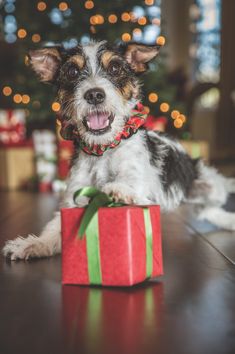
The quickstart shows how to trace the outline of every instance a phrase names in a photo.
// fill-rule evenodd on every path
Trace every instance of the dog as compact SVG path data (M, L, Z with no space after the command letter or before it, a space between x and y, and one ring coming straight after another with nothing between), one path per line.
M116 200L129 204L146 205L159 204L163 211L175 210L183 201L194 205L199 219L204 219L224 229L235 230L235 214L222 209L222 205L226 202L229 194L235 192L235 179L226 178L217 172L214 168L206 166L201 160L194 160L189 157L179 142L162 133L148 131L143 128L144 112L140 105L141 95L141 86L139 76L148 69L148 64L159 54L159 45L152 46L131 42L111 47L107 42L101 41L78 46L68 50L55 46L34 50L29 53L30 64L42 82L56 84L61 109L62 135L68 138L74 139L76 151L62 204L63 207L74 207L73 195L76 190L86 186L94 186L111 196ZM51 256L61 252L61 231L60 214L56 213L54 217L46 226L39 237L31 235L25 238L21 237L8 241L3 249L3 254L12 260ZM81 207L88 203L88 198L82 197L77 201Z

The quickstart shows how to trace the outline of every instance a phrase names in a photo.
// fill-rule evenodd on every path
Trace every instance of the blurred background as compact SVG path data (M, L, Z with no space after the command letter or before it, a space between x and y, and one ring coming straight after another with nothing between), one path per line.
M235 175L235 49L234 45L235 27L235 0L118 0L114 1L92 0L69 0L65 1L53 0L38 1L32 0L0 0L0 189L14 189L23 188L44 191L60 191L64 186L63 182L68 172L70 158L73 148L72 143L61 139L58 133L59 127L56 123L60 109L53 87L39 83L28 66L27 53L29 49L62 43L65 48L71 48L80 43L86 43L93 39L106 39L113 43L121 41L127 42L132 40L149 44L157 43L163 45L157 61L151 64L149 72L143 75L143 102L149 113L147 129L165 131L178 137L191 156L195 158L200 157L215 164L221 171L228 175Z

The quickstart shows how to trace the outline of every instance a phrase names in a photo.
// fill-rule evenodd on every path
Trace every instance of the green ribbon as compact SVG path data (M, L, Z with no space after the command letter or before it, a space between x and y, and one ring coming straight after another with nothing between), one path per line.
M153 231L152 233L152 228L150 212L148 208L144 208L143 210L144 214L144 218L146 235L146 274L147 278L151 277L153 269L153 263L152 244L153 240L152 237Z
M124 203L117 203L109 196L103 192L94 187L85 187L75 192L73 197L75 205L78 197L84 196L91 199L85 211L83 218L82 218L78 232L78 236L81 240L86 234L87 257L88 261L88 268L89 280L91 284L102 284L102 277L100 257L99 240L98 208L106 206L107 207L117 207L124 206ZM150 212L148 208L144 207L143 208L145 229L146 233L146 277L150 278L153 270L152 237L152 228Z
M77 204L76 199L81 196L85 196L86 197L91 198L91 200L87 207L78 231L78 234L79 238L83 238L85 233L87 233L87 228L91 221L93 217L97 212L100 207L114 207L123 206L126 204L122 203L116 203L110 196L94 187L85 187L81 189L80 189L74 193L74 203Z
M76 205L76 199L79 197L84 196L92 199L90 201L86 208L85 213L82 219L78 232L78 236L81 240L86 233L86 242L87 252L88 268L89 280L91 284L102 284L102 277L100 257L99 238L98 210L101 207L107 206L108 207L121 206L125 204L119 203L115 203L111 197L95 188L96 187L85 187L80 189L74 193L74 202Z
M99 237L99 236L98 213L95 213L91 222L88 224L86 232L86 240L87 252L88 268L89 280L91 284L101 284L102 282L102 278L101 265L100 258Z

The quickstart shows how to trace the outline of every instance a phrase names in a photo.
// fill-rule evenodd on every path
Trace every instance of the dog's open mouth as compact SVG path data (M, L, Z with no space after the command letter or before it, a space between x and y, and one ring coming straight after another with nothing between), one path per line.
M94 134L102 134L109 130L114 119L114 116L108 112L104 111L99 111L97 110L87 114L83 119L83 123L87 129L88 130Z

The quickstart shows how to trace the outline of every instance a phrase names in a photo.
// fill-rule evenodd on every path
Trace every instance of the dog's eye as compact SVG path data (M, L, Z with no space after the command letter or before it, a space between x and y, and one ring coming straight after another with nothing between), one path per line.
M67 74L68 78L73 79L77 78L77 77L79 74L79 69L75 66L73 65L69 67L67 71Z
M108 72L113 75L119 75L121 71L122 68L120 63L116 62L111 62L108 67Z

